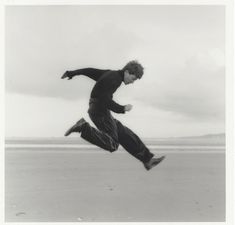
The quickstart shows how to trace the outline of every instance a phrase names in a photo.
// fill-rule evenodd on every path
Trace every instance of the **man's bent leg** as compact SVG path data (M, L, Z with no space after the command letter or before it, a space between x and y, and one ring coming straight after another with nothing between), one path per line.
M120 122L117 120L115 120L117 125L118 131L119 142L127 152L128 152L136 158L140 160L140 161L144 163L149 162L152 157L155 155L149 151L149 150L136 134L131 130L125 126Z
M111 152L116 151L119 145L117 130L117 126L114 120L111 115L98 116L90 114L90 117L98 129L96 129L93 127L88 124L90 123L86 123L81 132L81 137L88 141L89 142Z

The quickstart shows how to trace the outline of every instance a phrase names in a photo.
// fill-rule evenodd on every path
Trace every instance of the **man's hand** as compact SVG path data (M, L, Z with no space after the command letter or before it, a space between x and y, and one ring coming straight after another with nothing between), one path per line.
M73 76L71 75L69 71L66 71L61 78L62 79L68 78L68 80L72 79Z
M130 104L128 104L124 106L125 113L127 111L129 111L134 107Z

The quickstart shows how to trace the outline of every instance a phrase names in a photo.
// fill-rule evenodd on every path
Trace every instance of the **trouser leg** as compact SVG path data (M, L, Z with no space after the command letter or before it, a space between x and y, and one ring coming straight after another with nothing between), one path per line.
M116 123L111 115L112 114L108 114L100 115L98 116L93 114L89 114L91 119L94 123L98 129L97 129L93 127L88 123L86 123L81 132L81 137L88 141L89 142L95 145L111 152L116 151L119 145L118 140L118 136L117 127Z
M149 150L136 134L131 130L125 126L120 122L117 120L115 120L117 125L118 131L118 136L120 145L122 145L125 150L133 156L138 159L142 162L144 163L149 161L154 155L154 154L149 151Z

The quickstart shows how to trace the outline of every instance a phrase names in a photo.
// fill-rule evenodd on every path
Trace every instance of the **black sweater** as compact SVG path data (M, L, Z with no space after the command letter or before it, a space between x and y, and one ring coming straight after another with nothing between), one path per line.
M123 80L124 76L124 72L121 70L103 70L91 68L85 68L69 72L71 76L82 75L84 75L96 81L96 83L93 88L90 96L92 100L93 99L97 100L96 104L100 104L101 108L110 110L117 113L125 113L124 106L120 105L113 100L113 94L121 84Z

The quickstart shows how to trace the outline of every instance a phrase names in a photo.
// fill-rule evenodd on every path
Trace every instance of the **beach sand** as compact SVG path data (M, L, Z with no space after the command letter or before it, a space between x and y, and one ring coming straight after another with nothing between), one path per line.
M146 171L141 163L124 151L112 153L105 152L87 153L76 151L65 151L35 150L22 151L16 150L6 151L5 168L5 222L128 222L220 222L225 220L225 153L167 153L164 161L152 170Z

